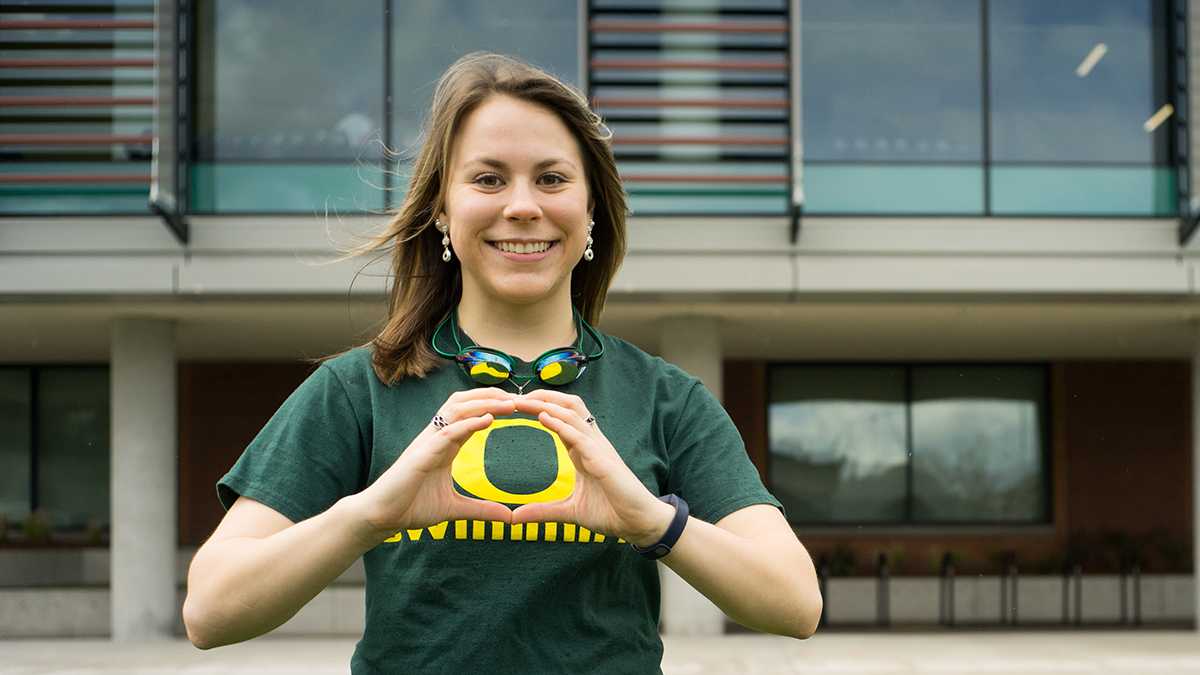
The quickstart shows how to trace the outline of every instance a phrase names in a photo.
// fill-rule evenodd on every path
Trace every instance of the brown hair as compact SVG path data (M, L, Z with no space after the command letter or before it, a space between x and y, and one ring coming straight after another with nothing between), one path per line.
M579 144L590 196L594 205L593 220L594 260L579 263L571 274L571 298L586 322L597 323L610 285L623 260L626 248L626 197L609 143L611 134L581 93L544 71L512 57L477 51L460 58L445 71L437 85L419 150L414 161L407 194L383 232L350 251L354 255L390 251L392 275L387 314L382 329L372 341L374 370L382 382L389 385L409 376L423 377L444 362L432 349L429 342L435 326L460 300L462 289L461 269L456 255L449 264L442 261L442 234L432 224L444 207L451 152L463 119L493 95L504 95L543 106L558 116Z

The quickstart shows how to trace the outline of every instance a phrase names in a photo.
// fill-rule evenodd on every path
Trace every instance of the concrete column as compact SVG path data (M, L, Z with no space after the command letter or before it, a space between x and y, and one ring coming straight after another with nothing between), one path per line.
M113 641L140 641L173 638L179 610L175 580L177 539L177 387L174 325L170 321L154 319L118 319L112 324L111 345L111 631Z
M688 316L667 318L662 325L659 356L699 378L720 400L722 395L722 357L718 321L712 317ZM662 615L663 633L670 635L721 635L724 631L725 615L719 608L664 564L659 563L659 568L662 587Z

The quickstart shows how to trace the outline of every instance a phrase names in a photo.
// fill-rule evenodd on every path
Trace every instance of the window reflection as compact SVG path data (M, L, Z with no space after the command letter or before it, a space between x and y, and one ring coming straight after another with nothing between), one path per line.
M382 156L380 138L384 114L382 1L329 3L322 0L215 0L201 4L198 10L197 151L201 159L255 159L278 158L330 161Z
M31 403L30 370L26 368L0 368L0 516L8 518L10 526L14 526L28 515L31 501L30 486L30 474L31 458L30 454L32 410Z
M802 22L803 103L805 159L831 161L854 160L944 162L982 159L979 4L957 0L804 0Z
M47 511L53 525L60 528L83 528L91 524L101 526L109 523L110 503L109 474L110 458L109 375L106 367L82 368L42 368L38 372L38 483L39 506Z
M579 85L579 3L556 0L511 0L504 2L481 0L445 0L438 1L394 3L392 62L394 101L393 107L394 147L411 150L418 142L421 122L427 114L437 79L446 68L466 53L483 50L513 55L542 68L572 84ZM428 26L436 26L437 30L429 31Z
M919 521L1033 521L1043 518L1045 509L1041 412L1044 405L1044 381L1041 369L936 367L913 369L913 517Z
M1048 521L1045 430L1045 370L1036 366L940 366L912 367L838 366L782 366L771 369L768 418L771 490L785 505L793 523L1032 523Z
M1138 162L1148 164L1167 161L1168 129L1161 127L1154 133L1146 133L1142 124L1167 101L1164 79L1167 70L1154 35L1163 31L1161 17L1154 12L1162 3L1146 0L993 0L989 2L992 150L995 161Z
M893 368L785 367L772 370L769 414L770 474L773 493L783 502L791 519L797 522L899 521L905 519L906 472L903 369Z

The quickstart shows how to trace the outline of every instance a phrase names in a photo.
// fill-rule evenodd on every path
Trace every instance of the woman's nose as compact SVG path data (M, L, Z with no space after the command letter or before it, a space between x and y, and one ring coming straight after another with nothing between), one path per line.
M517 180L510 191L510 198L503 213L507 219L526 220L540 217L541 209L537 201L537 194L527 182Z

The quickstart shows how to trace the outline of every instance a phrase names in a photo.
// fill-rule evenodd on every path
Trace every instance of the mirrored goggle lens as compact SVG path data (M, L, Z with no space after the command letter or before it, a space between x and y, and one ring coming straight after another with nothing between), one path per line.
M561 385L569 383L575 380L583 370L585 358L576 351L564 350L547 355L538 361L535 365L536 372L542 381L553 385Z
M507 359L500 355L480 350L471 350L460 356L459 361L472 379L483 384L498 384L508 379L511 374L511 366Z

